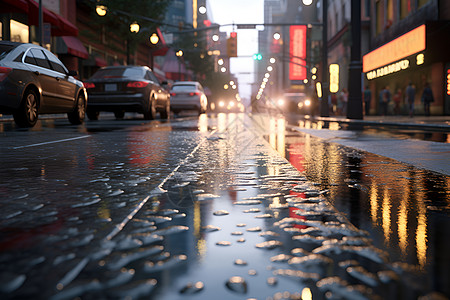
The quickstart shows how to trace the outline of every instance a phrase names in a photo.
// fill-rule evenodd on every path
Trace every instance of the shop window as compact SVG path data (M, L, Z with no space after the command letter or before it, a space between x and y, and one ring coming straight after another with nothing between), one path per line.
M29 41L29 29L27 25L21 23L14 20L11 20L10 24L11 36L11 41L15 42L28 43Z

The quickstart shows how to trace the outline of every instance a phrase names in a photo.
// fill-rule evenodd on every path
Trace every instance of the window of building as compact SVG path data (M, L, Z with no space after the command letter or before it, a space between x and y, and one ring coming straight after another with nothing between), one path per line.
M377 35L383 32L384 28L384 17L383 6L382 1L377 1L376 4L376 33Z
M29 29L27 25L21 23L14 20L10 21L11 41L15 42L28 43L29 41Z
M412 11L412 7L413 3L411 2L414 0L401 0L400 5L400 18L403 19L408 16L411 12Z
M394 20L394 0L387 0L387 9L386 16L387 14L386 24L386 28L388 28L393 24Z

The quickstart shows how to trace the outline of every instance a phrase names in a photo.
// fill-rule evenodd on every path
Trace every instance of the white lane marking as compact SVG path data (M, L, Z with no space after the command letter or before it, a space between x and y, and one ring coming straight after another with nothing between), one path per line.
M82 136L71 138L59 140L46 142L33 144L21 146L14 147L11 149L19 149L31 147L46 145L51 144L57 143L71 141L85 138L92 137L89 135L85 136Z

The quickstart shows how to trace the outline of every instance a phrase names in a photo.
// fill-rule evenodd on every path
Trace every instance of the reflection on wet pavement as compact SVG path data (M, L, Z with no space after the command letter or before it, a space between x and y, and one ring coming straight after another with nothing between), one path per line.
M32 245L21 252L3 250L0 262L3 271L0 292L8 298L83 299L137 298L148 299L326 299L371 299L375 297L390 299L409 299L438 290L445 293L444 286L429 282L415 261L391 256L390 244L381 242L376 229L387 229L381 232L382 240L389 231L388 242L395 243L392 231L394 199L394 190L414 178L409 190L421 189L417 177L398 163L392 162L385 163L365 154L342 147L322 143L310 137L287 134L284 120L252 121L240 114L219 114L214 125L205 125L212 120L200 119L194 123L174 125L171 131L125 131L119 136L127 138L125 143L118 139L113 147L105 142L116 136L108 133L90 138L86 153L78 155L70 147L64 168L84 171L77 176L78 182L50 176L62 161L55 162L42 153L43 167L35 174L36 178L53 185L38 185L35 191L20 192L30 178L18 183L11 190L9 202L17 202L2 227L3 245L19 245L11 228L24 227L23 223L15 224L17 215L40 211L49 227L39 226L37 231L22 228L24 234L38 234ZM426 196L424 192L403 207L403 230L416 233L417 253L426 253L427 249L418 249L431 237L427 221L427 206L418 204ZM365 200L364 192L371 196L369 224L364 223L364 206L357 201ZM386 164L392 165L393 173L412 176L403 179L397 175L377 181ZM58 205L44 196L61 194ZM406 234L405 251L409 253L410 237ZM74 169L72 165L85 164L87 169ZM389 187L391 181L398 181L398 186ZM198 131L182 130L197 126ZM108 152L109 160L101 157ZM262 137L268 131L267 141ZM426 260L419 266L429 265ZM350 190L348 195L340 189ZM70 194L64 188L71 187Z

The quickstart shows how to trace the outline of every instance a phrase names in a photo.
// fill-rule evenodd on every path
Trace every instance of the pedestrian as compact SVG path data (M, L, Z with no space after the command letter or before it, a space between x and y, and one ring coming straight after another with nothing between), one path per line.
M409 115L412 119L414 113L414 109L415 93L415 88L412 84L412 82L410 82L405 91L406 96L405 98L407 106L408 105Z
M381 115L383 116L387 115L388 111L388 106L391 99L391 94L388 86L384 86L386 87L380 92L380 107Z
M434 100L433 94L431 89L429 83L426 83L421 99L424 106L424 111L426 116L430 116L430 105Z
M339 114L346 115L347 111L348 97L348 93L346 88L343 88L338 98L338 108Z
M402 98L402 90L400 89L398 89L396 94L395 94L393 98L394 104L394 114L396 115L400 114L400 106Z
M370 104L372 95L371 90L370 91L368 84L365 88L363 96L364 99L365 115L369 115L370 109Z

